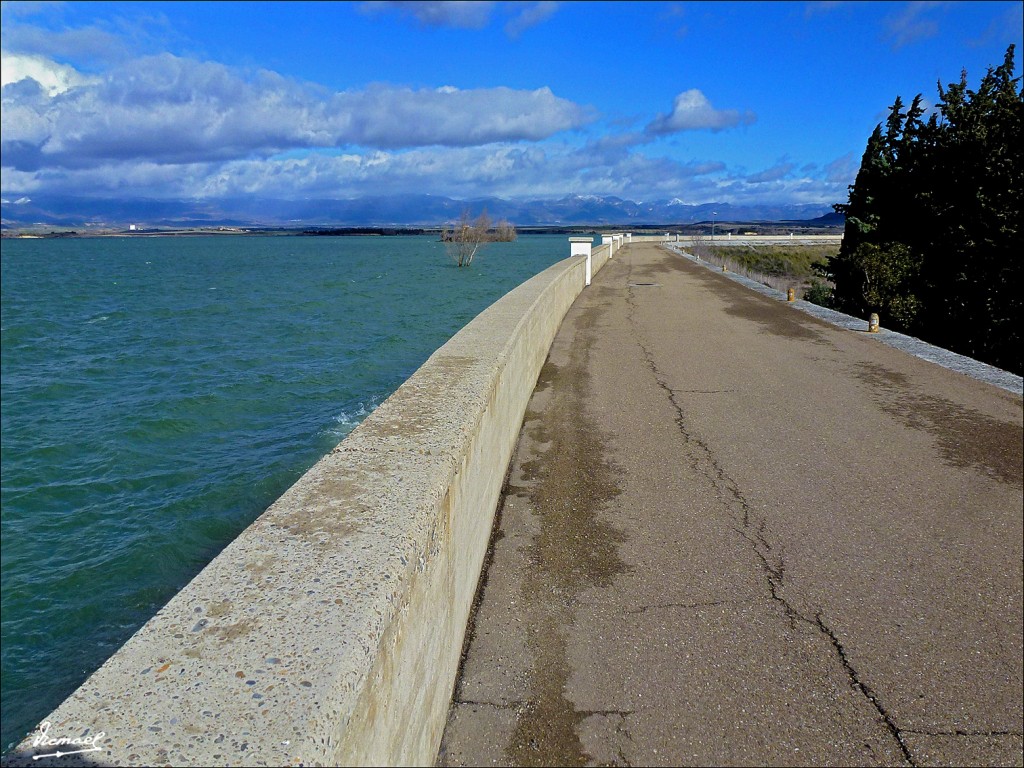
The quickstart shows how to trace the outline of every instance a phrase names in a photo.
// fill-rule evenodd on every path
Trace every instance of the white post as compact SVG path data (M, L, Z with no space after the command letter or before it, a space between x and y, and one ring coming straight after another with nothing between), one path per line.
M580 237L570 237L570 257L578 255L585 256L586 263L585 276L585 286L590 286L592 277L592 238Z
M612 235L601 235L602 241L602 245L609 245L609 259L613 258L614 252L614 241Z

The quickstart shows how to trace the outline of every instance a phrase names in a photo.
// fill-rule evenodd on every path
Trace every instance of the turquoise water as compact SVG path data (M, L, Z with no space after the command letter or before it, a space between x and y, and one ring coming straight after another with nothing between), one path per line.
M488 246L469 269L457 269L432 237L220 237L3 240L0 314L2 477L2 741L5 750L31 730L200 569L465 323L521 281L569 255L564 236L535 236Z

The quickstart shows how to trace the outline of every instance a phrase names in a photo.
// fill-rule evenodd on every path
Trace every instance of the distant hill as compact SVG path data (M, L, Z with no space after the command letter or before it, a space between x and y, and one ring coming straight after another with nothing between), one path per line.
M808 220L803 220L801 223L805 226L838 227L843 227L845 223L845 215L833 211L824 215Z
M131 224L147 227L199 227L203 226L264 227L297 227L436 226L456 220L465 208L475 215L485 208L493 220L506 219L518 226L684 224L716 219L720 221L820 221L823 227L843 220L826 204L734 205L727 203L687 204L678 199L639 202L611 196L568 196L557 199L519 200L492 198L462 200L430 195L401 195L338 199L283 200L262 198L230 198L191 200L110 199L39 195L0 200L0 216L5 229L44 226L90 228L126 227Z

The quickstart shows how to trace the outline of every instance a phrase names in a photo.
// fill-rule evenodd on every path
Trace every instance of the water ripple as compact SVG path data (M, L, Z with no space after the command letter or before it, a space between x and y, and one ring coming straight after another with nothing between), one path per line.
M5 240L2 257L2 454L2 740L5 748L25 734L299 476L349 432L462 325L515 285L568 254L565 238L523 238L517 243L492 245L468 271L452 267L441 245L430 238L201 238Z

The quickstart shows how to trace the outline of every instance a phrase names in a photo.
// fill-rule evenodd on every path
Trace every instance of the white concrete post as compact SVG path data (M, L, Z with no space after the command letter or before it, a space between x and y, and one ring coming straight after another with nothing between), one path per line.
M602 241L602 245L609 245L609 259L613 258L614 252L614 241L612 235L601 235Z
M584 237L570 237L570 257L578 255L585 256L586 261L585 278L585 286L590 286L592 277L592 239Z

